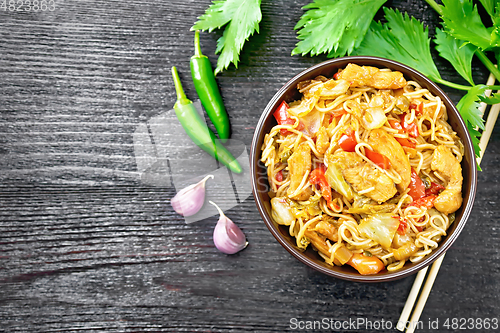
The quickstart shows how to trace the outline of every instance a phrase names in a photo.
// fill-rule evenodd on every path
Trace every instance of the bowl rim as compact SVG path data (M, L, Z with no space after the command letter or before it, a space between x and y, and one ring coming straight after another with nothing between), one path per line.
M297 259L308 266L327 275L345 280L356 282L385 282L400 279L416 273L428 266L444 254L456 240L463 229L471 212L475 198L477 186L477 172L476 161L472 147L472 142L465 124L455 105L443 90L435 83L418 71L408 66L393 60L378 57L366 56L347 56L323 61L302 71L286 82L273 96L264 109L255 128L250 150L250 170L253 196L259 212L267 227L276 240L291 254ZM451 107L453 111L447 110L457 114L459 126L466 130L464 143L465 154L475 164L470 167L471 184L468 202L462 207L463 211L461 220L457 222L454 232L441 242L439 247L422 260L410 268L386 273L382 275L356 275L335 271L317 263L301 253L286 241L274 226L271 217L267 215L263 202L259 199L258 194L256 171L258 167L259 153L262 147L257 147L261 132L265 123L277 102L283 99L283 95L288 91L293 83L317 69L326 68L337 63L356 63L360 61L365 62L382 62L394 71L398 67L405 70L418 78L419 83L425 82L426 86L432 86Z

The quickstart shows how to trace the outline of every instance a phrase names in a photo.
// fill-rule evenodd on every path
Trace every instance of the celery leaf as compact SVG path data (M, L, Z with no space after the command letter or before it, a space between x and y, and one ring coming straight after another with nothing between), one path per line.
M436 31L436 37L434 41L437 44L435 49L439 52L440 56L448 60L459 74L472 85L475 85L472 76L472 59L477 49L477 47L473 45L457 39L451 36L441 29L437 28Z
M300 54L305 55L309 53L313 56L318 54L327 53L329 57L337 57L351 54L354 48L358 47L366 33L372 20L378 10L387 0L315 0L302 8L307 10L293 29L298 30L298 37L299 41L292 52L292 55Z
M491 96L490 97L486 97L480 96L480 100L485 103L491 105L500 103L500 93L496 92L498 93L495 93Z
M227 68L232 63L238 68L239 56L246 40L256 32L259 33L259 24L262 18L262 14L260 8L261 0L214 0L204 14L198 18L198 20L190 30L212 31L225 26L222 37L218 38L216 53L220 53L215 71L216 74Z
M416 69L434 81L440 81L441 77L432 58L430 50L430 40L428 36L428 29L423 27L423 24L414 18L410 18L406 12L403 16L398 10L384 8L385 16L387 23L381 24L373 21L364 39L358 48L354 50L353 54L358 55L366 55L377 56L391 59L402 63Z
M471 88L462 98L457 105L457 109L458 109L468 129L473 143L474 149L476 156L479 156L480 149L479 146L479 138L481 134L478 129L484 130L484 122L481 111L479 109L480 104L478 103L481 99L485 98L484 93L487 88L487 85L476 85Z
M440 6L443 13L442 17L446 30L455 38L469 42L477 46L483 50L489 49L493 47L500 46L500 36L497 29L491 28L490 29L486 28L482 22L477 8L471 0L442 0L444 6Z

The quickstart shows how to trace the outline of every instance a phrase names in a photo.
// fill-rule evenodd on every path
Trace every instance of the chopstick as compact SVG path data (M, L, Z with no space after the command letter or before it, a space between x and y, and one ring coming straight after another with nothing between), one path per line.
M412 317L408 323L408 319L421 287L426 274L427 275L428 267L418 272L415 280L396 327L398 330L403 331L406 327L406 333L413 333L416 327L435 280L445 256L445 252L441 257L436 260L432 266L419 299L416 305ZM500 111L500 104L496 104L491 107L486 123L485 128L481 136L479 146L481 150L480 155L476 160L479 166ZM491 73L486 84L492 86L495 82L495 77ZM484 115L486 107L486 103L481 103L480 111ZM491 90L485 92L486 97L491 94Z

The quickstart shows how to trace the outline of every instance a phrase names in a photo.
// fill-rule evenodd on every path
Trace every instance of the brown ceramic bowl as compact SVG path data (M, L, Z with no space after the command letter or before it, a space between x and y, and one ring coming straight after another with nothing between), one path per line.
M471 211L476 191L477 177L475 160L472 143L464 123L458 111L452 102L438 86L416 70L397 62L381 58L359 56L361 57L346 57L329 60L314 66L298 74L282 87L269 102L262 114L255 131L251 148L251 176L253 192L259 212L268 228L279 243L296 258L313 269L334 277L352 281L367 282L375 282L390 281L411 275L431 264L449 248L457 238L464 226ZM464 178L463 187L463 194L464 200L462 206L456 213L456 219L447 232L447 236L442 239L438 247L433 253L417 263L406 263L401 270L394 272L383 271L375 275L363 276L348 265L333 267L325 263L323 259L309 246L306 251L301 251L296 247L294 238L289 235L287 227L280 226L271 219L270 199L267 193L269 188L265 166L260 162L261 148L265 135L277 124L272 114L283 100L290 102L301 98L301 95L296 88L298 83L303 80L312 79L319 75L331 77L340 69L345 68L348 63L354 63L361 66L366 65L394 70L402 72L407 80L414 80L429 90L432 94L440 97L446 106L449 118L449 123L462 139L465 147L465 155L461 164Z

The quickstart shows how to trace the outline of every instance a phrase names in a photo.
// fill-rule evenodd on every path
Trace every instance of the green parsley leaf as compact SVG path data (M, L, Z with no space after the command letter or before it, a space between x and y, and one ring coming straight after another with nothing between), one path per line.
M307 10L293 29L298 30L298 39L300 40L292 52L292 56L299 54L305 55L309 52L312 56L324 53L328 53L328 57L337 57L351 54L354 48L358 47L366 33L372 20L378 10L387 0L315 0L302 8Z
M485 98L484 93L488 87L485 85L476 85L471 88L462 98L457 105L457 109L458 109L468 129L473 143L474 149L476 156L479 156L480 149L479 146L479 138L481 134L478 129L484 130L484 122L481 111L479 109L479 101L481 98Z
M451 36L447 33L438 28L436 30L436 37L434 41L437 44L435 49L439 52L440 56L448 60L459 74L472 85L475 85L472 78L472 59L477 49L477 47L473 45L457 39Z
M261 0L214 0L212 4L198 20L190 30L212 31L217 28L220 28L227 24L222 37L218 39L217 44L216 54L220 53L215 71L216 74L227 68L232 63L238 68L239 54L243 47L245 42L255 31L259 34L259 24L262 18L262 14L260 8Z
M433 60L430 51L430 40L428 36L428 28L424 29L423 24L414 18L410 18L407 14L403 15L397 10L384 8L385 16L387 23L383 25L373 21L369 30L361 44L353 53L356 55L367 55L378 56L391 59L400 62L418 70L431 79L431 80L441 82L442 80Z
M442 0L444 6L440 6L443 13L442 18L447 31L454 37L458 39L468 41L473 44L484 50L494 47L499 46L500 37L494 28L487 29L482 22L477 7L473 4L472 0Z
M496 92L498 93L494 93L492 96L488 97L480 96L480 100L485 103L491 105L500 103L500 93Z

